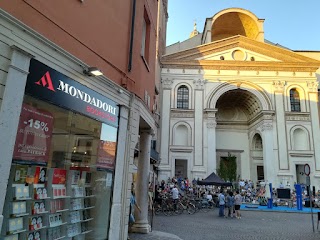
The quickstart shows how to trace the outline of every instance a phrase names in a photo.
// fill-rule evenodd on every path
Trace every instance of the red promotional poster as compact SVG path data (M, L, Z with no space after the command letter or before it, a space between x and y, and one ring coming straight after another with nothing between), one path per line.
M115 162L116 144L118 142L107 141L100 140L100 143L98 149L98 157L96 165L97 165L97 168L114 170L114 166Z
M55 168L53 171L52 184L65 184L66 182L66 171L65 169L61 169Z
M46 165L48 161L50 147L52 134L53 124L53 117L51 113L41 110L26 104L23 104L20 117L17 134L13 157L14 162L42 165Z

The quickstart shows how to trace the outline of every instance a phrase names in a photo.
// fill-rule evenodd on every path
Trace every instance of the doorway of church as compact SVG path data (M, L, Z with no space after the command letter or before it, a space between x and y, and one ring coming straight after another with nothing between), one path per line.
M304 165L300 164L297 164L296 167L296 178L297 176L296 182L299 184L306 184L306 175L304 173Z
M187 160L185 159L176 159L175 162L175 175L177 178L182 177L183 179L188 177L187 174L188 173L187 170Z
M264 167L262 166L257 166L257 179L260 183L260 181L264 181Z

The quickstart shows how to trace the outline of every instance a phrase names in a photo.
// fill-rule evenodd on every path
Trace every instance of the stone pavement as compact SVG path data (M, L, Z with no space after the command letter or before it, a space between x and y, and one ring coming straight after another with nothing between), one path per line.
M182 239L175 235L169 233L157 231L155 231L155 230L148 234L144 234L130 233L130 240L182 240Z
M314 222L315 232L313 232L310 213L304 214L298 213L259 211L241 211L242 218L238 219L224 218L218 217L218 208L205 213L197 213L193 215L184 214L177 216L170 216L158 215L154 217L154 229L152 233L148 234L130 234L130 240L210 240L214 239L225 240L235 239L240 240L299 240L303 239L308 240L320 240L320 233L317 229L317 214L314 214Z

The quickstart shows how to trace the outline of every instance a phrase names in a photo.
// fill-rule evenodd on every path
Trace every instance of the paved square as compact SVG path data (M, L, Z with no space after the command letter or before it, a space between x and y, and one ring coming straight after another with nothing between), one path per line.
M298 240L305 239L307 240L320 239L320 232L317 231L317 214L314 214L315 233L312 232L311 214L297 213L270 212L252 211L242 211L242 218L240 219L222 218L218 217L218 209L216 209L207 213L197 213L193 215L184 214L177 216L172 216L168 217L163 215L155 216L154 221L154 230L174 234L184 240L192 240L233 239L242 239L249 240L253 239L262 240L268 240L272 239L277 240ZM151 239L144 236L137 236L134 234L130 239ZM159 237L153 239L164 239Z

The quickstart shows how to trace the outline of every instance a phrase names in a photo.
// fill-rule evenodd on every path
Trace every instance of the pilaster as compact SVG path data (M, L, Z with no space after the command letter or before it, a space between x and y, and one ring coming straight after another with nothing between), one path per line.
M284 99L284 88L287 82L283 81L274 81L273 83L274 87L275 101L276 116L276 120L278 139L278 145L279 165L279 169L282 170L288 170L289 168L288 156L287 147L286 126L285 118Z
M32 55L22 50L15 46L12 46L12 53L11 62L9 66L4 94L0 112L0 150L1 154L0 177L0 187L1 191L0 204L0 228L2 225L3 215L2 215L9 175L12 161L12 157L15 143L18 126L24 94L30 62Z

